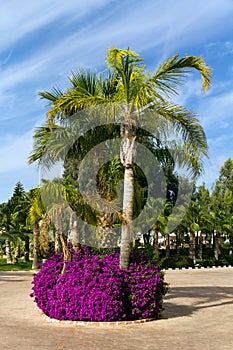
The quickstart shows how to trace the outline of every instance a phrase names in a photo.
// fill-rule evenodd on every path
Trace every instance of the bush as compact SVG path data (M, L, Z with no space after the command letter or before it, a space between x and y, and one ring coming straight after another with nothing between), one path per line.
M72 261L67 263L65 272L61 277L61 271L63 264L63 258L62 254L56 254L44 263L39 273L34 276L33 283L33 291L31 294L38 306L47 316L60 320L106 321L131 320L146 318L158 318L162 309L162 300L167 290L167 285L164 281L163 274L157 265L152 265L143 261L142 257L134 253L132 256L128 271L120 270L119 265L119 253L113 252L110 254L99 255L92 253L87 248L83 248L75 252L71 251L72 257Z
M177 268L181 268L185 267L185 268L189 267L193 267L193 263L192 259L186 256L178 257L165 257L160 260L160 266L165 269L170 268L174 269Z
M165 269L170 268L174 268L172 269L176 268L176 259L173 257L163 257L162 259L161 257L160 264L161 268Z
M176 267L179 268L183 268L194 267L193 262L193 261L190 257L184 256L182 257L180 257L176 264Z

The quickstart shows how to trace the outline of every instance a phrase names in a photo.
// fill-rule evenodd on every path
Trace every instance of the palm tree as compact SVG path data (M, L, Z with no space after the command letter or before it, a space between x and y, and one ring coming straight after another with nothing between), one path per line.
M61 181L55 179L52 181L48 181L44 183L43 187L42 192L45 196L49 196L49 200L47 203L44 197L44 204L48 204L46 206L47 214L50 218L50 219L54 226L55 230L55 235L56 239L61 245L61 249L63 253L64 259L64 263L62 271L62 275L65 271L66 267L66 262L69 262L71 260L71 256L64 239L63 230L63 221L64 215L66 215L70 208L68 206L65 200L63 187Z
M189 206L185 216L184 221L186 222L188 230L189 230L189 256L192 260L194 265L196 264L196 232L198 232L200 228L198 223L199 213L199 207L197 202L193 200L189 203Z
M28 213L28 220L29 224L33 226L33 256L32 269L38 269L39 267L39 244L40 226L40 222L42 219L44 212L44 208L41 197L41 193L39 188L34 188L29 191L28 196L28 197L30 201L30 205Z
M228 188L227 187L224 194L223 203L225 211L225 217L223 221L223 225L222 226L224 231L228 234L230 246L229 252L229 256L233 254L233 216L232 212L233 206L233 195L232 191Z
M178 88L191 69L197 70L201 74L203 90L208 90L210 84L211 70L201 57L191 56L180 57L176 55L169 58L159 66L155 73L151 73L145 70L142 57L129 49L123 50L115 48L110 48L106 59L110 74L106 77L98 76L94 73L82 70L75 74L70 79L72 86L63 93L57 89L53 89L52 92L44 92L40 93L42 97L48 99L51 103L46 125L47 131L42 138L37 134L35 141L34 151L30 158L30 162L43 159L50 163L54 161L53 157L59 157L58 152L53 153L51 158L51 151L46 153L46 143L57 122L62 123L71 115L86 108L99 106L110 102L121 103L122 120L120 124L120 132L122 140L120 157L124 170L123 210L123 222L121 236L121 243L120 264L121 268L127 269L129 264L130 244L133 236L132 232L134 184L134 176L133 172L136 150L136 121L146 110L153 111L154 115L169 121L173 127L182 137L193 169L196 174L200 171L202 156L207 156L207 146L205 134L198 120L194 115L183 107L172 102L171 97L178 93Z
M0 226L1 238L5 240L6 252L7 263L11 264L12 262L11 243L11 236L10 232L11 228L11 222L10 218L11 214L11 208L9 200L8 202L0 204Z
M162 211L157 221L157 227L158 227L160 232L164 235L165 239L165 243L166 255L167 257L170 256L170 243L169 228L168 224L169 222L169 218L172 212L173 206L174 205L170 202L166 202Z

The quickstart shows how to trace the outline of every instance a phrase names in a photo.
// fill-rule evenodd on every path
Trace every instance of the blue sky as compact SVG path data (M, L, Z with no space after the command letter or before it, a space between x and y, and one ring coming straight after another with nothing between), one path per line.
M207 94L200 93L201 83L198 74L191 75L181 90L177 101L197 113L207 135L209 147L209 159L205 165L205 174L199 182L205 181L209 188L217 177L220 168L226 159L233 156L233 0L227 0L182 0L172 1L149 0L139 1L79 0L33 0L9 0L0 2L0 165L0 203L9 199L17 181L21 181L27 191L39 183L39 177L36 166L27 166L27 160L32 148L32 136L34 128L44 122L47 109L46 102L38 98L38 91L49 90L55 85L63 89L68 86L68 76L79 67L91 67L99 71L103 70L104 58L109 47L130 48L143 56L148 69L155 69L161 61L174 54L201 55L209 66L213 67L213 77L211 89Z

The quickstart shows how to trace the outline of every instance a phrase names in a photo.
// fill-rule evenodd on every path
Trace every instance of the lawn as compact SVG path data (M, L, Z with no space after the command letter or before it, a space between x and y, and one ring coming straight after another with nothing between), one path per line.
M32 261L26 262L25 262L21 259L18 260L20 261L16 264L7 264L6 259L1 259L0 262L0 271L20 271L18 270L24 271L31 270L32 265Z

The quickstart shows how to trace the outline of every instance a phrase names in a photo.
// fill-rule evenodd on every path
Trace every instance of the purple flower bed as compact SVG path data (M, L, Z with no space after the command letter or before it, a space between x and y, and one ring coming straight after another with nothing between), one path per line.
M60 320L107 321L132 320L147 318L157 318L162 310L162 301L167 289L167 285L164 281L163 274L157 265L147 265L140 257L133 255L128 271L120 270L119 265L119 253L114 253L102 256L95 254L91 254L88 248L83 248L75 252L72 251L72 261L68 263L64 275L60 275L63 264L63 258L62 254L55 254L48 260L44 262L40 272L35 275L33 281L33 292L29 295L33 297L38 306L47 316Z

